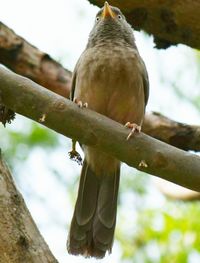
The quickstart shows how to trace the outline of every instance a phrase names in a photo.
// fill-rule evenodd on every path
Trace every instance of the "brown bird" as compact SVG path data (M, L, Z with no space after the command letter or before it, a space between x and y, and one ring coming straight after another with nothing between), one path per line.
M143 61L139 54L136 46L132 28L127 22L124 16L118 8L110 6L106 1L104 7L97 13L94 26L90 34L87 46L76 64L73 76L72 84L71 99L76 101L80 106L83 102L87 102L89 108L114 120L123 124L129 122L127 126L133 128L131 135L136 130L140 130L145 111L145 107L148 99L149 88L147 72ZM100 258L104 257L106 252L111 252L116 222L117 201L120 173L120 161L113 157L91 146L82 145L85 155L81 175L78 196L72 221L67 244L68 252L75 255L81 254L87 257L93 257Z

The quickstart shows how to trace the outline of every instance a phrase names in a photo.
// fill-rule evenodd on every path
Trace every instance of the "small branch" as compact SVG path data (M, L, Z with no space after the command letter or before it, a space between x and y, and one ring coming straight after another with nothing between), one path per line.
M0 262L11 263L19 263L26 262L39 263L37 262L46 263L54 263L58 262L53 256L35 224L27 208L21 195L16 188L11 175L7 167L0 156L0 216Z
M114 156L129 165L148 173L162 178L196 191L200 191L200 158L196 155L188 153L152 138L142 133L139 134L129 141L126 140L129 131L122 125L104 116L87 109L81 109L72 102L44 88L29 80L0 67L0 89L3 103L14 111L38 122L45 113L46 117L42 124L68 137L75 139L83 144L93 146ZM139 165L144 162L147 165Z
M143 30L150 34L154 35L154 41L157 48L166 48L172 45L181 43L189 46L193 48L200 49L200 2L198 1L187 0L177 1L166 0L164 1L156 0L152 1L146 0L141 1L135 0L123 0L125 1L117 0L110 0L109 3L120 8L124 13L129 23L137 30ZM104 3L104 0L89 0L89 2L102 7Z
M199 200L200 198L200 192L196 192L172 183L168 181L155 177L153 181L155 185L161 192L163 194L168 198L172 199L172 200L191 201Z
M47 55L39 50L17 35L10 29L0 22L0 62L2 63L17 73L29 78L41 85L42 85L56 93L65 97L68 98L70 93L71 73ZM145 116L145 119L143 129L145 133L160 140L168 143L182 149L187 150L200 151L200 126L192 126L175 122L175 121L169 119L164 116L157 113L150 113ZM46 59L46 67L42 66L44 56ZM1 118L5 120L5 114Z

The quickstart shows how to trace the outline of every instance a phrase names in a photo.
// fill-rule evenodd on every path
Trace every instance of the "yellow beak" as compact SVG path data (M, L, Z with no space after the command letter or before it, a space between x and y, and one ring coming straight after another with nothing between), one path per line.
M106 1L104 5L103 11L101 16L102 16L103 19L108 18L108 17L115 18L116 15L115 14L112 10L110 6L107 1Z

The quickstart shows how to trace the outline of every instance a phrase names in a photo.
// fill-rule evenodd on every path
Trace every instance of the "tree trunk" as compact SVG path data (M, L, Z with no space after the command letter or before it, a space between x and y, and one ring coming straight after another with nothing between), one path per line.
M35 224L26 206L22 196L17 189L13 181L11 174L2 158L0 153L0 262L3 263L54 263L58 262L52 254L40 233Z

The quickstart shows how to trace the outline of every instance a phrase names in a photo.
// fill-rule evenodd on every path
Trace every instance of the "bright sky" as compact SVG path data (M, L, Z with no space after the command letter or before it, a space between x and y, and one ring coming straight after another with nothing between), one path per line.
M18 34L40 49L48 53L56 59L61 61L66 68L72 70L78 58L85 47L89 33L92 27L96 13L98 8L89 4L87 0L13 0L0 0L0 15L1 21L10 27ZM66 152L62 151L51 153L48 158L36 149L31 155L22 176L23 180L26 179L25 187L29 187L36 192L40 193L45 200L47 207L53 207L53 218L49 219L51 213L44 211L44 207L34 200L27 199L29 208L54 254L58 258L60 263L69 262L87 262L80 258L68 256L66 252L65 247L67 233L62 230L69 222L72 211L72 207L66 194L69 173L71 176L79 170L76 165L71 165L71 161L66 161ZM197 86L197 70L194 65L195 58L191 49L184 46L172 47L167 50L159 51L153 49L153 39L136 32L136 40L141 54L147 66L150 78L151 88L148 110L152 110L159 111L180 121L199 124L199 113L195 110L187 103L174 96L174 92L169 88L169 84L162 82L162 79L177 80L180 85L190 93L192 88L193 92L199 95L199 90ZM60 173L67 174L66 185L61 186L45 167L45 162L54 163ZM116 243L113 252L115 253L100 262L117 262L119 254ZM50 192L56 192L56 196L51 196ZM184 68L184 74L181 74L181 68ZM15 129L17 123L11 126ZM87 260L88 262L97 262L93 260ZM24 194L26 197L26 192L24 189ZM53 225L53 221L58 223ZM27 175L27 168L29 171Z

